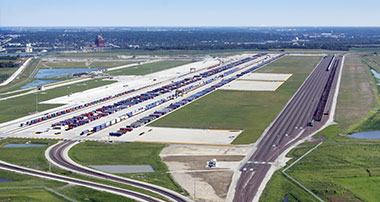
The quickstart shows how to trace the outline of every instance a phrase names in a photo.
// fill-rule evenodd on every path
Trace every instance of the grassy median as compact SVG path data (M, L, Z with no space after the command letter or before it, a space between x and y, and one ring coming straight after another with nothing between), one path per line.
M160 151L167 145L163 144L135 143L121 143L109 144L94 142L86 142L77 145L71 149L69 155L75 161L86 166L91 165L150 165L154 168L155 172L149 173L119 174L118 175L154 184L171 189L182 194L186 194L184 190L176 183L174 181L168 172L168 168L161 160L159 156Z

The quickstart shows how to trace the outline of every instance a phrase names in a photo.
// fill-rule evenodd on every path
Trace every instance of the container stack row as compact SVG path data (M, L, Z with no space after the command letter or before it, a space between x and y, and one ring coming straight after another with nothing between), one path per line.
M46 120L66 114L89 106L103 102L108 100L114 98L128 94L136 90L133 89L131 90L125 91L121 93L119 93L113 96L110 96L86 103L82 105L80 105L56 112L49 114L43 116L20 124L20 128L21 127L28 125L32 125L40 122Z
M127 126L129 128L137 128L171 111L176 109L181 106L185 105L185 104L216 89L214 88L208 88L204 90L188 97L178 102L172 104L162 110L156 111L148 116L138 120L134 122ZM242 60L232 63L210 71L206 72L207 74L202 73L198 75L196 75L192 78L193 82L200 80L200 77L209 77L221 72L250 61L257 58L259 56L255 55L255 56L242 59ZM185 86L183 82L188 85L189 78L187 78L181 81L174 82L161 88L165 89L174 90L179 88ZM162 102L158 103L152 103L145 107L146 111L147 110L158 105L164 103ZM109 135L114 136L120 136L124 134L119 131L109 133ZM199 87L199 85L192 85L182 89L186 91L196 87ZM231 74L240 68L231 69L227 74L223 74L222 77ZM218 78L212 78L202 83L207 84L212 82ZM230 81L228 78L228 82ZM119 134L121 135L114 135ZM267 54L262 54L265 55Z

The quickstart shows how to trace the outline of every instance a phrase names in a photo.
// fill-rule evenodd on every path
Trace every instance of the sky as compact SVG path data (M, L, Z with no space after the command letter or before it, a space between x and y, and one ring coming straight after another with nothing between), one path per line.
M0 0L0 26L95 26L99 27L114 26L182 26L186 27L197 26L380 26L380 0L262 0L102 0Z

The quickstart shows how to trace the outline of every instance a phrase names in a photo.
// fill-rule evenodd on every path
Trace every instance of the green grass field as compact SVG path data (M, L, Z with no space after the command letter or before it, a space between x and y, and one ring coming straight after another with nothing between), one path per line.
M94 142L86 142L77 145L71 149L69 155L75 161L86 166L91 165L150 165L154 168L155 172L151 173L121 174L118 175L151 183L168 188L181 193L185 193L183 189L179 185L175 183L171 176L167 172L168 170L166 165L161 160L159 156L160 151L166 146L163 144L131 143L125 143L109 144Z
M106 72L112 75L143 75L160 71L168 69L186 64L188 64L192 62L190 61L160 61L158 62L150 63L122 69Z
M126 65L134 63L138 63L138 61L122 61L124 62L116 61L109 61L105 62L99 61L95 61L90 64L90 67L103 68L107 68L119 66Z
M265 129L274 119L304 80L321 59L320 57L302 57L287 56L259 70L259 72L288 73L295 73L292 77L275 92L253 92L218 90L182 108L163 118L153 122L152 126L169 127L204 128L239 129L244 129L244 132L232 143L237 144L245 144L254 142L258 139Z
M376 53L371 53L363 55L363 57L362 57L365 63L367 63L370 67L374 69L378 72L380 72L380 55Z
M31 140L31 144L47 144L43 147L24 147L20 148L14 147L0 147L0 160L7 162L11 162L15 164L35 169L47 171L49 167L48 163L44 156L44 151L50 146L56 143L58 141L50 140ZM20 144L24 144L29 140L19 139L5 139L0 141L0 145L2 146L8 143Z
M7 93L0 93L0 98L3 98L12 96L27 92L28 91L30 90L17 90L19 91L15 91Z
M51 201L58 202L66 202L68 201L55 195L42 188L37 188L35 189L7 189L1 190L0 188L0 201L18 201L39 202L53 202Z
M17 70L20 65L21 67L20 63L24 60L20 59L17 60L15 59L8 60L10 59L5 59L2 57L0 57L0 64L8 65L8 63L13 63L15 65L16 63L16 66L14 67L9 67L9 66L6 68L0 68L0 83L4 81L10 76Z
M338 99L338 103L336 114L337 125L331 126L318 133L317 137L323 137L326 139L323 144L286 172L321 197L327 201L362 201L377 202L380 194L379 186L380 172L379 166L380 164L380 141L376 140L360 140L349 138L345 136L348 132L353 131L369 130L378 129L377 114L367 119L369 114L373 114L372 111L377 109L376 103L377 91L373 81L372 76L368 71L368 67L360 62L358 55L350 55L346 60L342 77L342 81ZM299 187L295 185L282 175L280 171L277 171L269 182L261 197L260 201L282 201L286 193L292 196L291 201L316 201L313 197L307 194ZM313 147L316 143L305 143L290 152L287 156L293 158L288 165ZM376 90L375 94L372 90Z
M36 111L36 94L29 94L22 96L18 97L0 101L0 123L8 121L28 115L28 113ZM65 86L59 87L41 92L38 93L37 98L38 102L39 102L66 95L72 93L84 91L84 90L93 88L113 83L115 81L102 81L98 79L93 80L89 80L87 85L82 85L87 82L82 82ZM57 104L38 104L38 111L42 111L56 107L61 106Z
M55 68L88 68L85 63L86 62L71 62L65 61L63 62L46 62L40 63L39 68L50 68L48 67Z
M361 48L350 48L350 50L348 51L353 52L380 52L380 47L363 47Z

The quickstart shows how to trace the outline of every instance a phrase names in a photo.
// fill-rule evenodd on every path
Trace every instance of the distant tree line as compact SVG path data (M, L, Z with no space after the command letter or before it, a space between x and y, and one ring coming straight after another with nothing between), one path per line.
M18 65L12 62L13 61L3 62L0 60L0 68L11 68L19 66Z
M0 68L11 68L19 66L12 61L17 59L17 57L3 56L5 57L0 57Z
M347 50L354 45L361 45L380 44L380 28L374 27L365 28L335 27L299 27L293 28L259 27L253 28L251 27L221 28L116 28L108 27L110 28L104 28L102 34L108 47L132 48L136 48L148 50L168 49L195 50L226 49L258 49L262 50L271 49L315 49L338 50ZM92 46L96 37L101 29L93 28L25 28L21 30L9 28L9 30L2 28L0 31L0 35L13 34L17 34L21 36L12 39L12 43L20 43L24 45L27 43L32 43L34 47L41 47L56 50L79 50L84 47Z

